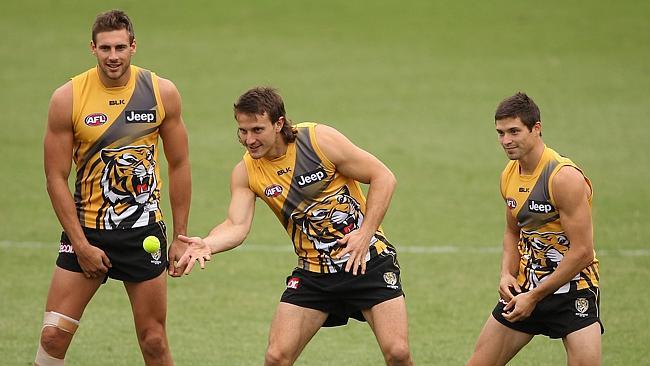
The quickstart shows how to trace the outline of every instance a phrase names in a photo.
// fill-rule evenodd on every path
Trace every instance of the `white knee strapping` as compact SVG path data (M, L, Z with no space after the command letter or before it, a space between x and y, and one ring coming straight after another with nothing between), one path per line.
M39 340L39 345L36 356L34 364L36 366L64 366L65 364L64 360L53 357L46 352L43 348Z
M51 326L56 327L62 330L71 334L74 334L79 325L79 321L65 315L55 312L51 311L45 313L43 327Z

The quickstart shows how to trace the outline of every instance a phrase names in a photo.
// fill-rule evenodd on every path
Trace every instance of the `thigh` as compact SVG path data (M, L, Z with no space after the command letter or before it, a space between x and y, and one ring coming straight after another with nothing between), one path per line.
M518 353L533 337L533 335L521 332L507 327L500 323L491 315L490 315L483 328L479 336L474 353L468 363L468 365L504 365Z
M163 272L155 278L140 282L123 282L131 303L136 329L139 333L156 326L160 326L164 327L166 318L167 304L167 300L166 273Z
M569 334L563 338L563 341L566 349L569 366L588 365L596 366L601 364L601 328L600 323L596 322L591 325Z
M286 354L291 355L294 360L297 357L309 341L320 328L327 318L328 314L322 311L298 306L290 303L280 302L278 306L271 325L269 336L269 348L281 354Z
M404 296L400 296L380 303L368 309L362 311L363 314L374 333L382 350L386 349L390 349L392 344L408 344L408 324L405 300Z
M90 279L86 278L82 272L74 272L59 267L55 267L48 294L45 311L54 311L72 318L78 320L80 319L85 308L105 278L100 278Z

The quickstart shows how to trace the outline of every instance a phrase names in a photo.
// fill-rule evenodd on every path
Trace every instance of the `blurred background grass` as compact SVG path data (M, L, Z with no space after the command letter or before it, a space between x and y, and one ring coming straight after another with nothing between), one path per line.
M648 140L650 3L638 1L511 2L443 1L267 1L245 2L201 1L35 1L4 3L0 19L3 66L0 70L1 135L0 266L6 271L0 283L0 351L10 365L32 363L60 230L45 191L42 169L42 139L49 98L55 88L96 63L88 48L94 15L110 8L124 8L134 21L138 50L133 62L175 82L183 97L185 120L190 136L194 196L189 231L200 236L223 219L227 208L229 173L244 151L236 142L231 103L243 92L254 85L276 85L284 97L289 117L295 121L319 121L333 126L384 161L396 174L400 183L383 226L400 253L410 318L412 351L418 364L460 365L469 357L482 324L496 300L504 205L498 193L498 176L506 161L494 134L493 115L497 102L517 91L526 91L541 107L545 142L580 165L594 182L595 241L602 272L602 317L607 331L603 339L604 365L650 364L644 341L650 336L647 309L650 297L642 291L650 272L647 218L650 201ZM252 233L242 248L216 257L207 270L169 283L169 337L177 364L261 365L271 317L283 288L283 280L296 262L288 239L269 209L259 204ZM126 294L118 282L109 281L91 302L67 358L70 364L141 364ZM355 365L381 365L382 357L367 325L354 322L346 327L320 331L299 360L299 365L329 365L345 361ZM511 362L517 365L564 364L562 344L540 337Z

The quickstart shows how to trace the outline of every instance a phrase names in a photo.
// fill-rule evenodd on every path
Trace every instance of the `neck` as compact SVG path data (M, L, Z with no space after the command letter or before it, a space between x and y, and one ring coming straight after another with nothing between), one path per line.
M280 157L285 155L287 151L288 147L288 145L281 136L278 136L278 140L276 142L275 146L271 149L269 151L266 155L265 158L268 160L273 160Z
M127 85L130 79L131 75L131 66L128 66L124 74L117 79L112 79L106 76L103 70L97 65L97 72L102 83L106 88L110 88L121 87Z
M541 141L532 148L526 155L519 159L520 173L523 175L532 175L540 161L545 148L545 144Z

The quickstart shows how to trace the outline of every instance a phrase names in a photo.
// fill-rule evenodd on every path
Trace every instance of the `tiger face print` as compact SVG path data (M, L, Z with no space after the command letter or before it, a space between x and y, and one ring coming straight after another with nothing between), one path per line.
M136 223L141 223L149 220L149 212L157 209L157 183L155 171L154 145L131 146L115 149L102 149L101 158L105 165L101 182L102 191L105 201L109 204L104 216L105 227L110 229L117 228L133 227Z

